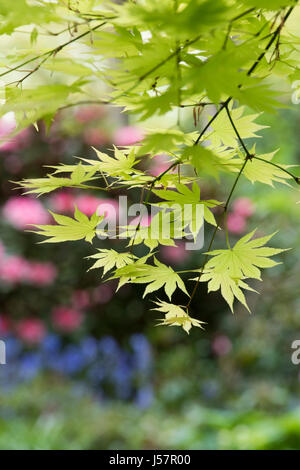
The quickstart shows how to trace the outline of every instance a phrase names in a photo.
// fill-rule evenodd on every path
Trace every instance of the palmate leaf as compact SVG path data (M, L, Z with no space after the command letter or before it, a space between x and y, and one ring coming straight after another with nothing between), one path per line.
M237 298L246 308L250 313L250 310L248 306L242 289L257 292L250 287L241 279L235 278L231 276L228 270L227 271L222 268L218 269L218 267L215 268L211 270L204 269L203 273L200 279L201 282L208 282L208 292L221 290L221 294L228 304L233 313L233 306L234 298ZM198 280L195 277L194 280Z
M97 229L97 225L103 220L104 216L98 216L96 212L89 218L75 207L74 218L62 215L56 214L50 211L57 225L34 225L38 230L34 232L48 238L40 243L53 243L78 240L83 239L91 243L97 232L103 234L105 233Z
M63 165L60 166L58 171L57 171L52 174L48 174L46 178L24 179L17 183L21 188L26 189L25 194L33 193L39 195L39 196L44 194L49 193L59 188L66 187L85 187L80 185L84 184L83 183L99 178L94 176L97 170L97 169L90 166L85 166L80 163L80 164L72 166L72 170L69 178L52 176L56 173L63 172L68 172L68 167Z
M88 257L88 259L94 259L98 260L88 269L90 270L92 269L103 268L103 275L115 267L120 268L130 264L134 262L137 257L130 252L120 253L112 249L98 249L98 253L95 254Z
M197 220L196 206L199 204L204 206L204 220L208 223L216 226L215 218L210 209L221 204L221 202L214 200L200 200L200 188L196 182L194 182L190 190L187 186L180 183L175 184L177 191L169 190L165 189L161 190L152 190L156 195L168 202L169 207L171 208L177 204L184 208L184 220L185 226L189 226L190 229L194 236L196 236L202 225L203 220ZM158 207L163 203L157 203Z
M219 181L220 172L234 173L239 166L240 159L236 156L236 150L228 149L223 146L218 148L211 146L204 147L200 145L194 145L184 149L182 156L182 161L189 163L196 169L198 175L201 176L204 174L210 175Z
M194 326L204 329L202 325L206 323L196 319L189 316L189 314L185 311L183 306L176 305L159 300L154 303L158 306L151 310L153 310L165 313L165 318L160 320L159 326L163 325L166 326L180 326L189 334L190 329Z
M268 163L272 161L274 156L279 150L263 155L258 156L266 162L254 158L248 161L245 167L242 175L253 183L258 182L269 185L273 187L275 182L279 182L288 185L288 181L292 178L290 175L283 171L279 168ZM239 164L235 170L237 173L245 161L243 159L239 159ZM279 164L283 168L289 168L289 165Z
M128 246L141 244L142 243L152 250L158 247L158 245L173 246L177 246L173 238L183 238L184 234L182 226L178 226L174 224L174 215L170 213L167 217L162 209L152 217L150 223L145 226L137 222L124 228L122 235L126 235L126 237L130 239Z
M212 257L206 264L200 279L203 282L208 282L209 291L215 291L221 288L221 294L227 302L232 311L234 296L249 310L243 293L241 289L252 290L244 281L247 277L261 280L261 273L260 268L267 268L275 266L279 263L269 258L286 250L273 248L264 246L274 235L274 233L268 236L252 239L255 233L255 230L238 240L232 249L224 249L216 250L206 253Z
M0 113L0 117L9 112L14 112L17 124L16 128L9 136L13 136L23 129L43 118L48 118L53 116L61 106L65 105L67 101L72 95L80 92L82 87L87 82L81 78L70 84L53 84L43 85L33 88L22 89L15 86L6 86L5 93L6 102L1 106Z
M211 125L212 131L208 131L207 135L213 146L217 148L223 144L224 145L230 147L236 147L238 143L236 134L226 112L221 112ZM255 114L243 115L245 107L241 107L233 109L231 106L230 111L231 116L242 139L258 137L257 133L258 131L268 127L268 126L261 125L254 122L257 117L259 117L259 114Z
M163 287L169 299L171 299L171 297L177 287L188 295L184 283L178 274L170 267L160 262L154 257L154 262L155 266L138 262L136 262L116 270L111 278L120 278L121 284L122 285L126 282L141 284L148 284L144 292L143 297L152 292L158 290Z
M129 152L120 150L114 146L114 158L104 153L99 151L93 147L100 161L81 158L81 160L91 165L95 166L101 172L108 176L121 176L129 175L136 171L133 167L140 160L136 160L135 153L135 148L131 149Z
M169 129L149 129L146 135L141 144L137 149L137 155L141 156L149 153L153 156L158 154L165 153L169 154L177 149L184 144L186 145L190 145L193 143L193 139L198 135L194 132L190 133L185 133L179 130Z

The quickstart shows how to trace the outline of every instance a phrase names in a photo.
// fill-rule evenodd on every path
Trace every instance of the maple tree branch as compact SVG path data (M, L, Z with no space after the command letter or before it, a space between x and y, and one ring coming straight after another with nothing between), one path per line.
M272 34L271 38L267 44L264 50L257 59L247 72L247 76L251 76L272 45L279 35L285 23L294 9L294 5L288 9L286 14L283 18L280 24ZM213 115L204 128L200 133L198 137L194 143L194 146L198 144L202 137L209 128L210 126L218 116L222 110L226 108L233 99L231 95L221 106L217 112Z
M70 44L86 36L92 32L90 31L94 31L101 27L107 23L106 21L103 22L91 28L77 36L72 38L64 43L55 47L55 48L33 57L33 58L29 59L18 65L4 72L0 73L0 78L11 73L15 71L17 71L24 66L36 60L44 58L46 56L47 59L43 60L43 62L48 59L51 55L54 55ZM35 72L37 68L35 68L26 76L28 76ZM39 68L41 64L37 67Z

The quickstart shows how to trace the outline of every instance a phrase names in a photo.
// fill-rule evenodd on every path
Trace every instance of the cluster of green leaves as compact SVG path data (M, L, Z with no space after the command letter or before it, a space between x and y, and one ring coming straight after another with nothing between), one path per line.
M97 102L110 103L136 115L140 125L145 121L144 138L138 145L101 152L95 148L97 159L82 158L80 163L72 165L59 165L45 178L23 180L19 185L28 192L42 195L62 187L95 188L108 190L141 188L141 202L149 203L151 193L160 200L152 204L163 210L151 220L150 227L145 227L139 222L134 226L120 227L120 232L128 236L130 250L119 253L113 250L101 250L91 257L97 260L92 268L104 268L104 273L113 269L112 278L120 278L120 286L127 282L147 284L145 295L163 288L169 300L177 287L189 295L182 278L171 268L158 261L152 252L162 244L174 244L178 214L183 206L189 205L190 212L179 228L180 236L188 227L196 239L202 224L195 219L195 207L202 203L205 221L215 228L203 266L194 270L200 272L196 282L207 282L209 290L219 290L232 310L235 297L248 308L242 289L253 290L245 280L261 278L259 268L270 267L276 263L269 258L283 250L264 247L270 237L252 239L253 231L230 248L226 224L226 216L233 192L240 177L263 184L299 182L299 178L286 166L280 164L274 148L266 155L256 155L255 145L248 149L248 139L260 138L258 132L267 127L257 122L262 113L276 112L276 108L284 106L279 96L300 76L300 36L297 28L300 12L297 0L130 0L123 2L87 0L48 2L18 0L13 12L7 0L0 5L0 42L14 44L13 53L3 53L0 62L1 94L5 101L1 108L1 115L13 110L18 124L15 132L32 123L38 129L38 121L43 118L49 128L57 111L92 98ZM108 233L96 227L103 218L95 214L89 219L76 209L73 218L52 214L57 225L38 226L39 232L50 242L84 239L91 242L97 233ZM188 333L192 325L201 327L201 322L190 317L188 309L195 292L195 288L186 306L179 306L159 300L157 310L165 314L163 325L181 325ZM225 203L200 198L201 179L213 177L219 182L223 172L232 176L233 184ZM170 166L156 177L139 168L139 161L152 158L161 152L169 156ZM210 251L222 220L216 221L212 211L216 207L221 208L225 215L227 250ZM182 108L193 110L195 123L201 119L203 129L187 133L180 125ZM159 233L161 215L171 211L170 235L167 239ZM166 114L165 127L155 129L147 127L147 118ZM144 244L149 252L138 260L132 251L136 244ZM53 42L53 47L45 47L44 35ZM105 87L99 93L96 84L100 79ZM87 183L98 179L104 184L97 186Z

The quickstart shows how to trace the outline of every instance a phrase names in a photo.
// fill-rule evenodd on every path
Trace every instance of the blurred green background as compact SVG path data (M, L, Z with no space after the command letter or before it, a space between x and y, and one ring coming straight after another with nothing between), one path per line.
M241 306L233 316L219 294L207 294L206 285L201 285L192 305L191 315L207 322L205 332L194 328L189 335L176 327L155 327L158 314L151 311L152 303L142 297L143 288L126 286L115 294L115 283L101 283L101 271L87 271L91 263L85 258L96 250L83 242L54 245L38 244L39 238L26 230L29 224L48 222L47 209L71 215L75 202L84 213L91 214L108 194L69 190L38 199L18 193L12 181L45 175L44 165L74 162L73 155L94 157L91 146L106 150L115 145L131 144L140 138L140 130L114 110L92 105L65 110L58 115L50 132L28 129L0 148L1 181L0 308L0 338L6 341L7 365L0 365L0 449L300 449L299 367L291 363L292 342L300 337L299 261L300 257L299 190L281 185L271 188L241 180L237 188L228 222L233 241L257 227L260 234L268 234L279 229L272 246L291 249L277 258L282 264L263 273L263 281L251 284L260 294L247 294L252 316ZM271 126L260 133L264 137L256 144L262 153L280 148L277 159L288 164L299 164L300 109L295 106L272 116L263 116L263 123ZM158 257L179 270L200 266L205 248L199 252L187 252L180 243L177 248L164 247ZM200 182L204 198L224 199L232 183L228 177L221 186L212 179ZM14 127L13 116L8 115L0 121L1 138ZM166 156L157 156L147 169L155 175L166 163ZM96 247L116 247L118 242L97 240ZM193 130L192 111L186 114L185 127ZM216 246L224 246L224 233L217 235ZM137 202L140 195L133 192L129 200ZM209 241L210 228L206 227L205 240ZM179 293L175 299L181 305L183 297ZM121 192L111 194L116 201Z

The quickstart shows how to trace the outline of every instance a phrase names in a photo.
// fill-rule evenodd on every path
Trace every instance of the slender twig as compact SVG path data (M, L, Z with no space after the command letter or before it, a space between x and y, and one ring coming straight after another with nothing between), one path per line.
M272 36L270 40L267 44L263 52L259 56L254 63L247 72L247 76L250 76L256 69L265 55L271 47L274 42L277 38L281 31L283 26L289 17L295 7L290 7L288 10L281 23L272 34ZM214 121L218 116L222 110L226 108L232 100L233 98L231 95L220 107L217 112L213 115L204 128L200 133L198 137L194 143L194 146L198 144L202 137L209 128Z
M228 213L227 209L225 212L224 210L224 224L225 228L226 242L228 249L231 250L230 241L229 242L228 225L228 221L227 219Z
M234 122L231 115L227 104L225 107L226 112L232 127L239 141L247 156L250 156L250 154L243 140L240 135Z
M226 109L229 118L233 128L246 154L245 159L241 168L234 182L227 199L223 208L226 216L231 199L238 182L243 172L248 161L255 157L250 153L242 140L238 131L231 117L228 106L233 97L229 97L223 104L211 119L205 127L204 131L201 132L195 144L197 144L207 128L208 129L210 125L222 110ZM258 58L250 69L248 70L247 75L251 75L257 67L263 58L266 53L270 48L279 34L285 22L290 15L294 7L290 7L280 25L276 30L272 38L271 38L262 54ZM220 224L220 221L216 226L211 238L210 242L205 259L195 285L192 292L189 300L186 306L187 310L188 309L196 292L198 287L206 264L208 259L209 254L208 254L211 250L216 234ZM300 178L292 176L299 185ZM227 239L228 245L230 247L229 243L229 239Z
M264 159L255 155L253 155L252 158L258 160L259 160L267 164L269 164L275 167L289 175L290 177L294 179L294 180L299 186L300 182L300 177L297 176L292 173L283 167L278 164L277 164L274 162L267 160Z
M43 59L46 55L48 59L51 55L55 55L64 48L70 44L88 35L92 31L96 30L106 24L106 21L105 21L93 27L81 34L50 50L46 52L33 57L14 67L4 72L0 73L0 78L13 72L13 71L17 71L24 66L36 60ZM31 73L35 72L33 70Z

